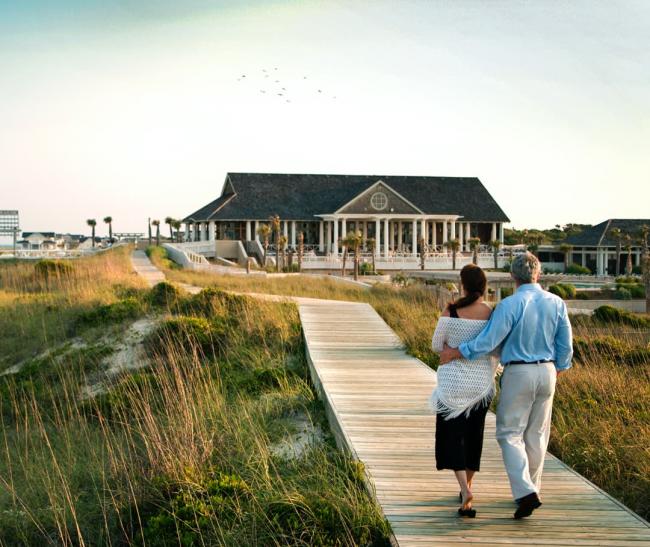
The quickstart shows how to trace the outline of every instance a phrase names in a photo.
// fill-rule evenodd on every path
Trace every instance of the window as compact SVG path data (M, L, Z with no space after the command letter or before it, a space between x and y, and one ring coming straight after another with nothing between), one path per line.
M374 209L379 211L384 210L387 206L388 202L386 194L382 192L375 192L371 197L371 205Z

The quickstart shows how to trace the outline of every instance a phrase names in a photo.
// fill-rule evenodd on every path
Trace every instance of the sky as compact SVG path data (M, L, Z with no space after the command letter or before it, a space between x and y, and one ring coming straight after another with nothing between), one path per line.
M571 222L595 224L607 218L650 218L650 3L646 0L502 1L452 0L293 1L225 2L158 0L0 0L0 209L19 209L23 230L87 233L86 218L97 218L100 233L106 232L102 217L113 216L115 231L147 232L147 218L184 217L218 196L227 171L452 176L478 176L517 227L546 228Z

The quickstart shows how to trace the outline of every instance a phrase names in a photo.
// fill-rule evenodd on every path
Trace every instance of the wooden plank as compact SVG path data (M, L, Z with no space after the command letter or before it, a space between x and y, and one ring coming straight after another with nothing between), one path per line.
M401 545L443 545L456 546L460 543L476 543L486 547L492 545L591 545L650 546L650 525L552 456L547 454L542 492L543 506L529 519L516 521L511 518L515 508L495 434L495 416L488 413L481 471L474 483L475 505L479 512L476 519L461 519L456 516L458 486L452 473L435 471L435 418L428 408L427 398L436 384L436 374L418 360L407 355L399 338L368 304L332 302L303 302L299 307L311 376L325 405L329 421L339 446L364 463L369 491L376 497L393 530L395 543Z

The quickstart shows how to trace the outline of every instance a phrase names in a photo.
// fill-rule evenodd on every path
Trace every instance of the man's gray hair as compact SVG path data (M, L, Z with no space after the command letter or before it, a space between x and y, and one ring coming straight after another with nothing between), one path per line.
M515 257L512 262L511 267L511 272L516 281L523 283L531 283L535 277L537 277L541 271L541 266L537 257L533 254L529 252L526 252Z

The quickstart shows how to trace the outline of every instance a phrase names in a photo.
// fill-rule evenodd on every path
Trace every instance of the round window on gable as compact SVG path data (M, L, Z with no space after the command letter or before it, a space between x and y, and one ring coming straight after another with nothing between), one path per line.
M383 210L387 207L388 201L386 194L382 192L375 192L371 197L370 201L371 205L374 209L379 211Z

